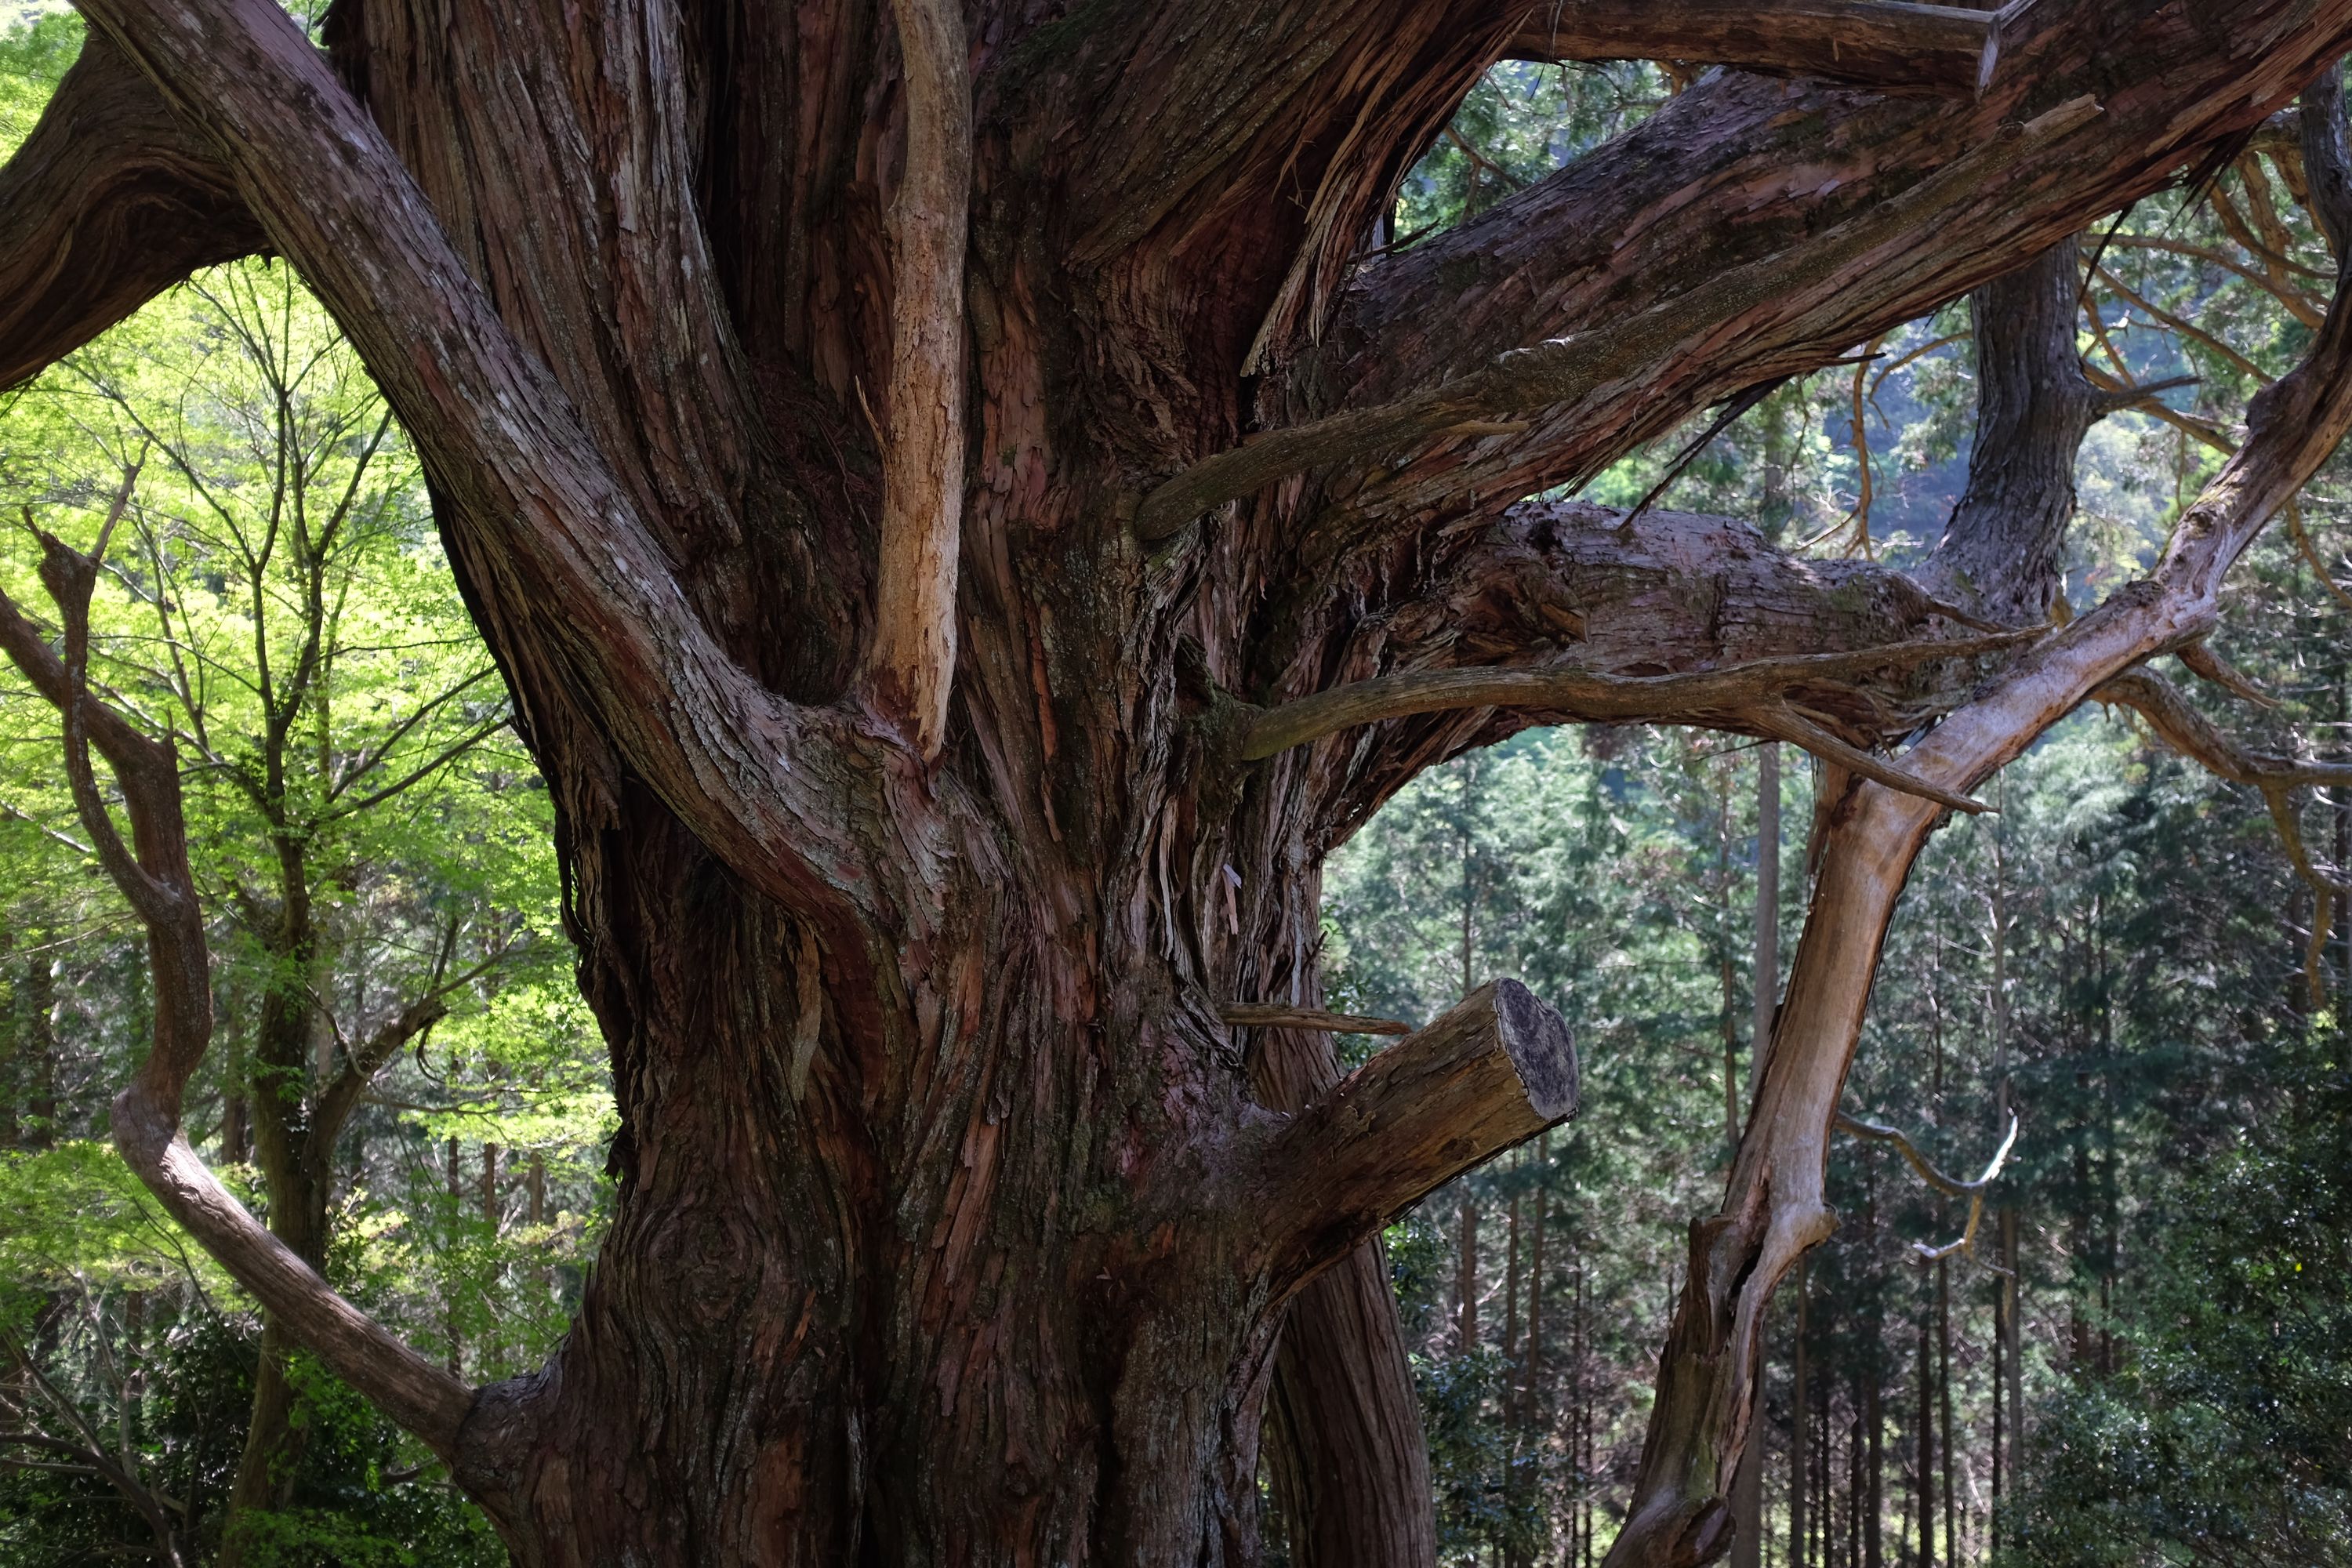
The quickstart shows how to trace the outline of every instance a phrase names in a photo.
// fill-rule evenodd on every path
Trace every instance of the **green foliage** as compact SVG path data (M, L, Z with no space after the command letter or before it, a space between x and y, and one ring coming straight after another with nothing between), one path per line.
M108 540L90 637L93 694L179 752L191 850L215 958L216 1037L189 1095L187 1135L265 1216L280 1195L254 1156L256 1119L281 1105L298 1138L331 1081L352 1070L368 1079L327 1173L331 1282L428 1352L485 1380L541 1362L568 1323L611 1200L603 1152L615 1121L601 1037L570 978L547 794L509 726L506 693L452 582L414 454L348 343L286 268L255 263L213 269L0 401L0 504L80 551ZM171 1496L184 1549L211 1552L244 1441L260 1321L252 1306L155 1207L105 1143L106 1107L146 1047L144 943L94 859L63 785L58 713L8 672L0 680L0 1325L42 1395L13 1402L5 1426L73 1445L122 1426L131 1485ZM439 1481L427 1456L348 1390L307 1363L295 1378L294 1428L271 1460L281 1506L237 1517L247 1562L292 1564L502 1562L479 1513ZM16 1469L0 1476L0 1558L74 1563L147 1539L125 1490L88 1478ZM0 134L18 140L79 45L79 23L62 16L0 43ZM55 632L29 530L0 548L0 590Z

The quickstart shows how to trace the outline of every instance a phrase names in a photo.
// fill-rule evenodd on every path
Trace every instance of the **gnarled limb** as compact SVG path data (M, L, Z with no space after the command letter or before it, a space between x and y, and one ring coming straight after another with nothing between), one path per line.
M1813 900L1758 1094L1719 1213L1692 1226L1690 1274L1662 1357L1661 1385L1627 1526L1608 1558L1612 1568L1708 1561L1727 1543L1724 1502L1752 1421L1759 1323L1772 1288L1802 1252L1827 1236L1834 1222L1822 1194L1827 1142L1885 933L1905 881L1938 815L1929 804L1865 782L1832 814ZM2183 516L2156 571L2032 648L1902 759L1910 769L1951 789L1969 789L2020 754L2048 727L2146 657L2201 637L2212 626L2222 577L2272 514L2293 497L2352 427L2352 313L2338 302L2301 367L2253 400L2247 441Z
M972 157L971 91L961 5L953 0L894 0L907 104L907 163L888 214L893 264L892 347L875 637L869 659L872 677L884 709L910 720L918 749L928 761L941 750L956 654L956 583L964 484L964 268Z
M27 679L65 718L65 770L77 811L105 869L141 919L148 936L153 1001L152 1047L111 1110L114 1139L127 1163L177 1221L257 1300L287 1332L446 1459L452 1458L474 1392L348 1303L226 1190L188 1144L178 1125L185 1086L209 1046L213 1026L209 947L188 858L176 757L169 742L150 738L89 695L85 679L89 604L98 562L45 535L41 576L63 616L66 647L61 658L15 604L0 595L0 644ZM133 838L125 846L96 782L91 750L105 757L122 795ZM129 499L135 470L123 483L98 551Z
M1886 91L1974 95L1990 83L1999 58L2000 13L1893 0L1544 0L1510 39L1506 58L1542 60L1640 58L1719 64L1767 74L1811 77Z
M1883 249L1909 239L2025 155L2063 138L2099 115L2097 102L2084 97L2022 123L2007 125L1909 189L1784 253L1716 273L1683 294L1623 321L1505 353L1487 364L1409 396L1276 430L1195 465L1149 493L1137 510L1133 531L1146 542L1166 538L1199 514L1283 477L1319 466L1385 456L1425 438L1529 410L1570 405L1668 357L1697 325L1720 326L1821 289Z
M194 270L259 250L266 239L212 149L172 115L154 88L107 38L93 35L51 99L33 132L0 170L0 387L16 384L106 330Z
M1996 276L2163 183L2212 142L2246 130L2291 100L2352 33L2352 5L2296 11L2264 0L2128 15L2088 0L2040 0L2004 25L2003 68L1980 102L1878 99L1727 74L1688 90L1640 127L1454 230L1360 268L1317 343L1300 347L1260 395L1260 417L1278 431L1324 416L1393 405L1419 388L1479 373L1513 351L1637 317L1718 273L1787 254L1948 165L1955 149L1981 145L2003 120L2025 118L2059 96L2095 91L2105 112L2043 155L2024 157L1945 208L1930 235L1732 316L1696 311L1602 398L1529 410L1518 433L1433 431L1330 479L1326 528L1385 533L1590 476L1703 408L1774 377L1817 368L1858 343Z
M1530 703L1533 685L1469 696L1526 706L1447 707L1392 718L1360 712L1358 727L1326 733L1297 755L1278 754L1270 770L1308 769L1330 836L1341 837L1421 769L1535 725L1581 721L1699 722L1737 733L1787 735L1798 730L1818 753L1877 750L1957 706L1981 672L1976 661L2030 632L1999 632L1990 645L1969 641L1984 624L1936 598L1907 574L1865 560L1813 559L1782 551L1739 520L1656 510L1636 517L1589 503L1524 501L1490 523L1470 523L1366 559L1362 580L1343 572L1313 608L1328 622L1302 617L1288 650L1264 650L1276 674L1259 689L1265 719L1237 703L1224 706L1229 747L1256 721L1276 729L1313 715L1327 698L1411 694L1425 677L1477 683L1572 669L1610 683L1600 706L1565 710ZM1658 694L1706 695L1717 675L1754 666L1710 693L1727 704L1713 713L1693 702L1658 703ZM1874 651L1918 643L1920 659Z
M1424 1027L1386 1048L1294 1118L1265 1149L1261 1180L1268 1191L1267 1215L1282 1216L1281 1230L1268 1237L1281 1289L1294 1288L1451 1178L1574 1114L1579 1101L1578 1068L1570 1032L1560 1016L1516 980L1501 979L1481 987Z
M862 897L866 875L839 809L862 747L841 714L786 701L760 686L714 639L683 594L656 533L547 370L519 346L376 126L286 15L263 0L93 0L86 14L210 134L273 243L297 265L352 341L415 439L437 487L452 498L506 604L525 607L579 697L619 750L708 847L750 882L797 906L841 913Z
M2295 115L2297 142L2311 211L2338 258L2352 255L2352 151L2347 145L2341 59L2331 58L2303 94Z
M1970 637L1906 642L1855 650L1791 656L1677 675L1622 678L1561 664L1524 668L1465 668L1404 672L1360 681L1260 711L1243 731L1238 755L1254 762L1359 725L1449 710L1482 708L1537 708L1571 721L1672 722L1753 731L1790 741L1864 775L1967 812L1983 811L1981 803L1949 794L1843 742L1791 707L1785 696L1797 686L1830 686L1875 671L2003 650L2041 634L2036 628Z

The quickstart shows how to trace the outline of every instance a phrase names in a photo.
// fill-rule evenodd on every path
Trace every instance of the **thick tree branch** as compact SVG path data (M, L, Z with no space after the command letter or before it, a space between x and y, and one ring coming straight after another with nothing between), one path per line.
M2347 151L2341 60L2332 58L2304 92L2295 116L2302 168L2313 214L2338 258L2352 257L2352 149Z
M1222 1005L1218 1013L1223 1022L1238 1027L1297 1029L1321 1032L1402 1036L1412 1033L1410 1024L1374 1016L1345 1014L1302 1006L1234 1003Z
M2103 409L2101 395L2084 373L2075 342L2082 283L2076 244L2070 237L2009 275L1985 285L1970 296L1978 410L1967 486L1920 577L1932 593L2002 624L2043 617L2059 589L2065 536L2075 511L2074 459L2084 437Z
M1820 286L1886 247L1909 240L2002 171L2098 117L2098 104L2086 98L2074 100L2021 124L2010 124L1901 194L1781 254L1719 272L1685 292L1620 323L1512 351L1428 391L1267 433L1248 444L1203 460L1150 492L1138 508L1133 531L1146 542L1165 538L1202 513L1293 473L1341 461L1382 457L1422 439L1534 409L1573 405L1665 357L1685 341L1694 322L1727 321L1769 308L1776 300Z
M875 639L871 654L872 677L884 709L910 720L919 749L928 761L941 749L956 656L956 584L964 482L964 268L972 160L971 89L961 5L953 0L894 0L907 103L907 163L888 214L893 268L893 331Z
M152 1049L112 1108L113 1137L127 1163L185 1229L303 1345L447 1460L473 1401L472 1391L349 1304L226 1191L189 1146L178 1127L184 1089L209 1045L213 1025L209 949L189 860L175 753L167 742L151 739L89 696L83 678L96 561L47 537L41 574L66 625L66 656L59 658L14 603L0 594L0 647L65 719L67 771L79 812L115 883L138 913L148 934L153 1008ZM132 828L132 847L125 856L89 765L92 747L109 762Z
M1579 1101L1578 1067L1570 1030L1561 1017L1516 980L1501 979L1483 986L1423 1028L1390 1046L1292 1120L1265 1150L1266 1215L1283 1216L1275 1261L1282 1289L1294 1289L1431 1191L1460 1173L1574 1114Z
M415 436L436 483L453 499L507 605L525 607L583 704L628 761L711 850L746 879L796 905L835 911L855 907L866 878L839 809L861 746L841 714L791 703L764 689L718 645L680 589L657 536L547 370L519 346L380 132L290 20L268 0L92 0L86 11L187 116L206 128L274 244L297 264L355 345Z
M1730 74L1703 81L1637 128L1457 228L1360 268L1318 341L1298 344L1261 391L1257 413L1276 433L1334 413L1388 407L1431 385L1483 373L1524 346L1610 331L1729 271L1787 255L1948 166L1956 149L1980 146L2002 121L2026 118L2053 100L2095 91L2105 112L2092 123L1959 195L1926 229L1814 281L1792 277L1754 310L1687 312L1673 340L1593 398L1525 410L1523 429L1444 429L1389 445L1386 461L1342 468L1325 479L1326 530L1379 537L1589 478L1705 407L1779 376L1805 372L1995 276L2164 184L2185 163L2286 104L2352 34L2352 2L2326 0L2315 11L2276 0L2225 0L2196 10L2125 11L2090 0L2039 0L2003 24L2003 68L1981 101L1885 99Z
M1464 668L1414 671L1378 677L1260 710L1243 731L1238 754L1244 761L1258 761L1352 727L1424 713L1468 708L1537 708L1571 721L1689 723L1753 731L1788 740L1873 778L1965 811L1983 811L1981 803L1951 795L1843 742L1790 707L1785 695L1798 686L1829 686L1891 668L1906 668L1939 659L1975 657L2009 648L2041 634L2035 629L1766 659L1685 674L1641 677L1616 676L1563 664L1526 668Z
M17 384L132 313L152 297L201 268L253 253L267 242L211 147L181 125L146 79L103 37L92 36L59 85L31 134L0 170L0 388Z
M1725 65L1768 74L1811 77L1892 92L1914 91L1952 95L1976 95L1990 81L1999 56L2000 13L1892 0L1542 0L1507 45L1507 58L1538 60L1664 59Z

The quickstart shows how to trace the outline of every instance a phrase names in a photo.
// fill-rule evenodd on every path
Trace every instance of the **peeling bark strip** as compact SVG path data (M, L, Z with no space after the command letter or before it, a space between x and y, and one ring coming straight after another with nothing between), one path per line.
M1227 1024L1245 1027L1305 1029L1312 1031L1403 1036L1412 1033L1412 1026L1394 1020L1278 1005L1229 1004L1220 1008L1220 1016Z
M1663 59L1729 66L1769 74L1811 77L1895 92L1914 91L1950 95L1980 93L1990 81L1998 62L2003 13L1891 0L1543 0L1509 42L1507 58L1538 60Z
M289 1268L175 1151L168 1117L203 1035L202 925L155 840L169 770L87 705L88 735L120 770L139 845L108 868L157 926L158 1048L120 1115L132 1163L306 1343L445 1453L526 1568L582 1562L1246 1563L1256 1556L1258 1447L1269 1407L1302 1563L1425 1565L1436 1553L1414 1394L1371 1228L1403 1203L1567 1110L1575 1081L1564 1027L1516 985L1495 984L1341 1080L1328 1047L1314 937L1322 858L1417 772L1520 728L1642 703L1837 757L1823 879L1722 1216L1701 1227L1621 1561L1693 1562L1721 1546L1717 1491L1749 1421L1753 1313L1819 1225L1820 1159L1885 918L1927 826L2035 727L2149 650L2197 636L2221 563L2339 416L2309 374L2273 395L2158 580L2051 636L1970 640L1990 620L2038 618L2051 505L1990 551L1980 506L1945 557L1949 591L1871 563L1793 559L1735 520L1519 500L1594 473L1706 405L1806 369L2020 265L2263 121L2352 41L2352 0L2045 1L1980 18L1859 0L1563 4L1586 48L1659 47L1864 78L1873 90L1713 72L1634 131L1444 235L1374 255L1363 237L1482 70L1556 13L1524 0L1236 0L1045 8L1001 0L596 0L493 7L344 0L316 50L270 0L85 0L93 51L0 184L0 367L27 374L203 259L266 243L327 300L420 447L449 554L550 787L583 987L609 1042L621 1116L614 1214L572 1333L539 1373L469 1395ZM1211 998L1291 999L1242 1043ZM1960 90L1978 28L2000 54L1990 82ZM1263 760L1236 767L1241 730L1265 722ZM1874 754L1949 713L1919 749Z
M877 690L886 709L911 719L921 755L935 759L942 746L956 656L956 582L964 484L964 263L972 160L971 93L961 7L951 0L893 0L907 99L906 162L889 212L893 285L892 344L876 630L871 659Z
M1426 1026L1383 1050L1295 1119L1266 1153L1279 1196L1270 1213L1287 1216L1293 1227L1279 1244L1293 1283L1302 1281L1444 1182L1574 1115L1579 1104L1579 1071L1570 1032L1559 1016L1515 979L1491 981Z

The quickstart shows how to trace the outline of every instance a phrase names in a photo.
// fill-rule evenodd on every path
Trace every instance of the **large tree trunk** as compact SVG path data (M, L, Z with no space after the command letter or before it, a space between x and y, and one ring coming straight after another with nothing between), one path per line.
M1417 771L1536 721L1668 719L1796 740L1852 777L1725 1210L1697 1233L1633 1518L1611 1561L1697 1563L1722 1550L1719 1496L1750 1422L1754 1325L1773 1283L1821 1229L1818 1158L1894 892L1937 813L2088 689L2188 625L2116 617L2005 667L2039 696L2022 706L1976 690L2012 637L1967 637L1944 598L1877 566L1791 561L1735 521L1517 500L1590 475L1716 398L1811 365L2017 265L2273 110L2352 35L2352 0L2253 0L2150 13L2052 0L1999 23L1941 16L1923 53L1725 23L1723 7L1591 8L1599 44L1840 76L1893 94L1728 75L1703 80L1637 132L1444 237L1367 255L1395 182L1487 63L1530 42L1525 5L1202 3L1170 7L635 0L480 7L341 0L325 31L332 71L268 0L83 0L103 39L53 116L121 131L79 154L107 179L152 178L151 123L176 126L181 248L73 283L37 326L0 319L7 367L30 368L105 326L173 267L267 243L319 289L418 441L453 561L551 788L581 979L609 1040L622 1120L615 1215L572 1335L540 1373L475 1392L361 1320L231 1205L172 1137L211 1013L169 753L100 711L88 733L131 800L138 843L108 864L147 922L161 973L157 1047L115 1117L131 1163L306 1343L446 1455L524 1563L1225 1563L1253 1556L1258 1439L1286 1314L1327 1268L1283 1375L1294 1472L1324 1542L1326 1502L1417 1486L1402 1361L1369 1238L1395 1212L1570 1109L1574 1070L1559 1021L1515 985L1487 985L1338 1085L1274 1070L1223 1006L1315 997L1315 896L1322 858ZM10 208L89 183L39 133L0 195L0 276L56 282L71 234ZM1400 1491L1355 1536L1354 1561L1427 1562L1425 1508ZM1975 751L1922 748L1932 780L1869 752L1965 701ZM71 668L8 606L7 651L63 710L81 713ZM2032 572L1980 599L1979 616L2048 599ZM45 578L66 605L89 574L58 545ZM2340 411L2315 392L2287 410L2323 434Z

